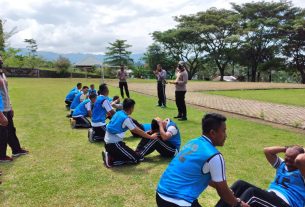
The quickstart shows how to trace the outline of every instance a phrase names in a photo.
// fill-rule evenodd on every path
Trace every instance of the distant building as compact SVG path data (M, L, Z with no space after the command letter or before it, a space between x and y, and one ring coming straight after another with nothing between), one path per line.
M98 60L94 57L93 56L89 56L87 57L81 61L75 64L74 63L74 67L78 68L83 71L89 72L93 72L96 68L101 68L103 64L102 62Z
M230 82L238 81L237 80L237 78L233 76L223 76L223 81ZM220 81L221 77L222 76L217 76L217 77L212 80L214 81Z

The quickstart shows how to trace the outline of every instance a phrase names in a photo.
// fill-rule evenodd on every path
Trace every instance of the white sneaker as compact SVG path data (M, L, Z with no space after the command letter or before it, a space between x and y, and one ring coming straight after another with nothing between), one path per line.
M89 142L93 143L94 141L95 143L94 136L94 132L93 128L89 128L88 131L88 138Z
M102 157L105 167L109 168L113 167L112 166L109 161L109 159L108 152L106 151L102 151Z

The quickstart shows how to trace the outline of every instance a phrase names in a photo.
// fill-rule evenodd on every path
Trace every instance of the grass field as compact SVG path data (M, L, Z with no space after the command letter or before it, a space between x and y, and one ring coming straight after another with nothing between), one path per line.
M127 206L140 207L155 206L155 189L159 179L169 161L162 159L155 153L147 157L146 161L138 165L107 169L102 165L101 158L102 144L92 144L87 141L87 130L72 130L66 117L67 112L64 106L64 98L68 90L72 88L79 79L72 80L68 79L9 79L9 85L12 102L15 112L15 124L17 128L17 133L23 146L30 150L30 154L19 158L8 164L1 164L0 168L3 172L2 179L3 183L0 187L0 206L76 206L80 207L95 206L109 206L114 207ZM262 152L263 147L272 145L305 144L305 134L297 134L268 126L234 118L229 118L227 123L228 133L228 138L224 147L220 149L226 160L228 183L232 183L237 179L244 179L266 189L275 172L267 163ZM137 103L133 116L141 122L149 122L154 116L169 117L176 115L176 107L171 101L166 109L155 108L156 98L130 93ZM178 124L182 134L183 144L191 138L200 136L200 124L203 112L188 106L188 115L189 121ZM200 197L199 202L204 206L213 206L219 199L214 189L209 189ZM126 137L127 144L135 148L140 139ZM111 95L118 94L118 89L110 87ZM97 84L98 80L85 80L80 80L85 84L89 84L93 81Z
M276 103L290 105L303 106L304 108L305 104L305 89L272 89L270 90L244 90L222 91L215 91L203 92L206 93L216 95L220 95L224 96L233 97L244 99L256 100L260 101Z

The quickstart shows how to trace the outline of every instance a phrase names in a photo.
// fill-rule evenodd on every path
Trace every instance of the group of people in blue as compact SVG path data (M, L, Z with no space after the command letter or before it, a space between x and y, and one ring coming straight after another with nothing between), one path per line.
M121 104L117 96L115 101L109 98L109 90L106 84L100 84L98 92L94 91L94 87L86 88L77 83L77 87L70 91L66 99L67 107L72 105L76 97L78 104L72 111L71 122L74 127L82 125L81 117L91 116L91 123L87 118L88 138L90 142L101 141L105 142L105 149L102 153L103 164L108 168L125 164L136 164L142 162L146 156L154 151L159 152L161 156L171 159L170 163L161 176L156 188L156 203L158 207L200 207L198 200L200 194L204 192L208 186L215 188L220 198L215 207L222 207L301 207L305 207L305 157L304 148L298 145L265 147L264 152L266 159L275 170L275 177L267 189L262 189L248 182L241 180L236 181L230 188L227 183L224 157L216 147L224 146L226 138L226 117L217 113L208 113L203 116L201 124L202 134L187 142L180 150L181 140L181 133L176 123L169 118L163 119L156 117L148 124L141 124L132 118L136 103L133 99L125 98ZM125 133L129 129L134 136L140 137L140 141L135 150L128 147L124 141ZM285 154L284 159L279 156L280 152ZM71 99L73 92L75 98Z

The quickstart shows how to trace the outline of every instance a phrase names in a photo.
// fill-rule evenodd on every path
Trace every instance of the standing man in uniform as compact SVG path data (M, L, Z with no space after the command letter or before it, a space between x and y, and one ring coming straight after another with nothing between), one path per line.
M178 111L178 115L175 117L173 118L178 118L179 121L186 121L187 119L187 113L185 101L185 97L186 91L187 91L186 86L188 79L188 75L185 62L181 61L179 61L177 71L178 71L176 75L176 80L172 82L170 82L168 83L175 84L175 98L176 104Z
M126 71L125 70L125 66L123 65L121 65L120 72L119 70L117 76L119 80L119 86L121 94L121 96L124 100L124 96L123 87L125 90L126 95L129 99L130 98L129 93L127 82L127 79L128 75Z
M15 128L13 120L14 112L11 105L9 96L8 91L8 85L6 77L2 70L1 68L0 71L0 95L2 96L3 106L3 113L8 121L8 125L6 126L0 125L0 162L9 162L13 160L14 159L6 155L7 145L11 146L12 151L12 155L13 157L17 157L23 155L28 154L29 152L21 147L17 136L16 135L16 128Z
M162 64L158 64L157 66L157 70L153 72L156 76L157 80L157 84L158 100L158 106L162 108L166 107L166 97L165 93L166 75L166 70L163 69L161 65Z

